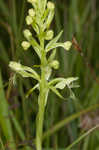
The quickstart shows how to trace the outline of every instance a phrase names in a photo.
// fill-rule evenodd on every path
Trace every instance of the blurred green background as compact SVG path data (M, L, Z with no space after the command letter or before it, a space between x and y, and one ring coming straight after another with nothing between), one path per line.
M99 105L99 83L98 79L99 73L99 0L53 0L56 6L54 19L51 27L55 32L55 36L62 28L64 31L63 35L60 41L72 40L73 34L80 45L83 55L83 58L73 45L69 52L64 51L62 48L59 48L57 52L57 58L60 62L60 66L59 70L53 72L53 77L57 77L62 76L62 77L75 76L79 77L79 82L80 87L74 90L75 96L76 94L76 99L67 98L67 102L60 99L51 92L49 96L45 114L44 127L44 138L43 147L47 150L52 147L55 150L63 149L79 137L83 133L93 127L99 123L99 113L98 109ZM34 64L39 64L39 60L35 52L31 49L28 51L23 51L21 45L21 41L24 39L23 34L23 30L27 27L25 24L25 17L27 13L28 8L31 8L31 5L26 2L26 0L0 0L0 150L30 150L35 149L35 132L36 128L35 121L38 108L37 97L38 99L38 91L34 91L29 98L26 98L27 91L35 85L36 80L27 79L23 79L19 76L15 76L8 66L10 60L12 60L20 62L25 65L33 67ZM74 147L73 150L99 150L99 131L98 129L91 134ZM68 91L65 89L62 93L64 97L68 97ZM34 68L37 70L39 68Z

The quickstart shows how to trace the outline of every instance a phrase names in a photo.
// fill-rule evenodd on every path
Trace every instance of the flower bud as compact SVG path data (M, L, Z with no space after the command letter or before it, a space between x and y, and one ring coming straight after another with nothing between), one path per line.
M58 69L59 67L59 62L56 60L55 60L51 62L50 66L55 69Z
M24 41L21 43L21 47L22 46L24 50L26 50L30 47L30 43L26 41Z
M34 17L35 16L35 12L33 8L31 8L31 10L30 8L28 12L30 17Z
M13 61L12 60L9 64L9 66L12 70L17 71L22 71L22 67L21 64Z
M47 4L47 8L53 10L55 7L54 3L49 1Z
M69 50L71 48L72 44L70 41L66 41L64 44L64 48L67 50Z
M51 40L53 38L54 32L51 30L47 31L46 34L45 39L47 40Z
M24 33L24 37L28 40L30 40L31 36L32 38L32 33L27 29L25 29L23 33Z
M31 16L27 16L26 19L26 21L27 25L31 25L33 21L32 17Z

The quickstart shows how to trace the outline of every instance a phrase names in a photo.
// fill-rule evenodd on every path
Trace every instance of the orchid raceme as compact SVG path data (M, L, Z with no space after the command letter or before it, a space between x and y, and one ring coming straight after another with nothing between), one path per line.
M54 69L58 69L59 67L59 61L55 59L56 52L56 48L61 46L62 47L66 50L70 50L72 43L69 41L62 43L58 42L58 41L61 36L63 32L62 30L55 38L54 35L54 31L50 29L50 27L52 20L54 16L54 11L55 7L54 3L50 2L51 1L47 2L47 0L26 0L31 4L31 8L29 9L28 14L26 18L26 21L27 25L31 26L35 32L36 33L36 37L37 38L33 37L32 33L29 29L25 29L23 32L24 36L26 39L26 41L23 41L22 44L21 44L24 50L27 50L32 46L39 58L41 63L39 68L41 69L41 74L39 74L32 68L22 65L19 63L11 61L9 65L10 68L18 74L19 74L23 77L30 77L36 79L38 82L34 87L27 92L26 96L28 97L35 89L39 89L38 104L39 108L37 116L36 133L36 146L37 150L42 150L42 140L43 126L45 107L47 103L48 97L48 95L50 90L55 93L55 94L61 98L66 99L59 93L58 89L63 89L67 86L69 88L73 88L73 82L77 80L78 78L71 77L69 78L59 78L51 79L52 70ZM51 51L50 56L47 55L49 51ZM45 46L45 40L47 40L47 44Z

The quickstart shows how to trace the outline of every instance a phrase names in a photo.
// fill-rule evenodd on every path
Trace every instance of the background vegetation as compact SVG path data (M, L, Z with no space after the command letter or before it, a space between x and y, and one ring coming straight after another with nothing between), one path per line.
M66 52L60 48L57 52L57 57L60 61L60 69L52 74L54 77L63 76L61 77L75 76L79 76L79 82L80 88L75 89L76 99L72 100L73 99L68 98L68 91L65 89L62 93L66 98L67 96L67 101L63 101L56 96L54 94L50 93L46 110L44 125L44 140L43 145L46 150L50 148L56 150L60 148L64 148L74 141L83 133L93 127L99 123L99 113L98 109L99 105L99 82L98 78L99 70L99 50L98 52L99 44L99 0L58 0L54 1L56 5L56 11L54 20L52 26L56 35L62 28L64 31L61 41L72 40L73 34L81 47L82 54L81 52L80 54L77 45L72 47L71 51ZM31 6L24 0L0 0L0 150L5 150L10 147L14 150L30 150L35 149L35 131L36 127L35 123L36 115L38 110L38 106L37 101L38 91L33 92L29 98L26 98L26 92L35 85L35 81L28 79L25 80L18 76L13 80L13 71L12 73L8 66L10 60L20 61L23 64L29 66L33 66L33 64L39 64L39 60L37 59L36 54L32 49L30 51L24 52L21 46L21 42L23 39L23 30L25 27L25 17L27 13L27 9ZM96 130L89 136L85 138L77 145L72 150L99 150L99 130Z

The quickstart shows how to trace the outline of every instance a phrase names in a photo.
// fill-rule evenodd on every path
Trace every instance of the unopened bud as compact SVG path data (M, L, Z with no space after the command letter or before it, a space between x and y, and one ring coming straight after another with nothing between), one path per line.
M55 60L51 62L50 66L55 69L58 69L59 67L59 62L56 60Z
M66 50L70 50L70 49L72 45L73 44L69 41L67 41L64 43L64 47Z
M32 17L31 16L27 16L26 19L26 21L27 25L31 25L33 21Z
M31 36L32 38L32 33L27 29L25 29L23 33L24 33L24 37L28 40L30 40Z
M30 17L34 17L35 16L35 12L33 8L31 8L31 10L30 8L28 12Z
M49 1L47 4L47 8L53 10L55 7L54 3Z
M31 46L29 42L25 41L23 41L21 45L24 49L25 50L26 50Z
M51 40L53 38L54 32L51 30L50 30L46 32L46 36L45 39L47 40Z

